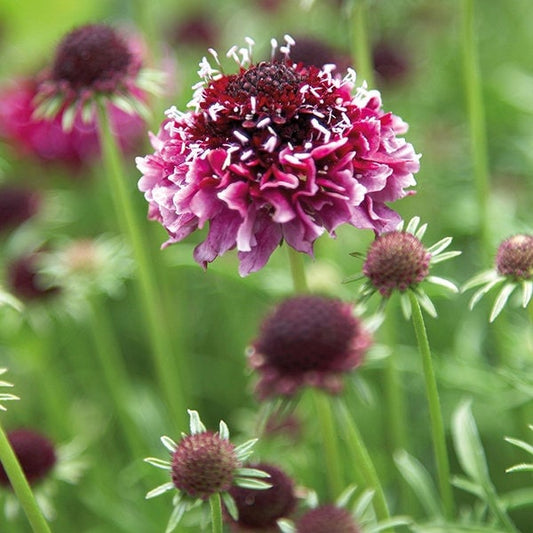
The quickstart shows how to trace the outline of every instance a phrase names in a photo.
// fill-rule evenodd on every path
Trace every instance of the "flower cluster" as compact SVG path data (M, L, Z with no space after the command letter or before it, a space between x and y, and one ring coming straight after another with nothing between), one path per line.
M326 230L333 236L338 225L346 223L380 233L395 228L400 217L386 205L411 193L406 189L415 184L413 174L419 170L419 158L412 146L399 136L407 131L407 125L399 117L383 111L379 92L361 88L353 95L355 74L351 69L345 78L336 77L333 65L320 68L290 61L290 48L295 42L286 35L286 44L280 48L285 59L252 63L250 39L248 48L233 48L227 53L239 63L239 73L223 74L216 52L210 51L219 65L215 70L204 57L199 73L204 80L198 84L192 101L193 111L182 113L172 106L157 135L150 135L154 153L136 161L142 176L138 184L149 204L149 218L159 221L170 235L165 245L178 242L209 222L207 237L194 250L194 259L204 267L230 249L237 248L242 276L261 269L277 246L283 242L300 252L312 255L314 241ZM273 58L278 44L273 40Z

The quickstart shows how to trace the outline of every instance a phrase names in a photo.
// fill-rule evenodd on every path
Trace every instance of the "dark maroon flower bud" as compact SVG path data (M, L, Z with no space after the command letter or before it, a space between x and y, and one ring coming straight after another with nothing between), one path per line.
M55 294L59 291L59 287L45 287L40 283L38 269L39 253L31 253L33 254L21 257L7 265L7 285L12 293L23 300L38 300Z
M14 452L29 483L34 483L45 477L54 466L57 460L53 445L48 438L32 430L24 429L18 429L8 433L7 437ZM0 485L10 486L10 482L2 465L0 463Z
M359 533L360 530L347 510L331 505L324 505L305 513L298 521L296 525L296 533L333 533Z
M251 364L261 375L257 390L261 397L276 395L293 395L300 386L307 384L323 388L332 392L338 392L342 386L339 375L358 366L371 341L370 336L364 331L359 320L354 316L352 305L339 300L313 295L293 297L282 302L262 324L260 335L254 343L250 359Z
M41 200L40 195L35 191L9 185L0 187L0 231L16 227L32 217L38 212Z
M275 527L278 519L289 516L294 509L296 504L293 481L279 468L269 464L260 463L249 467L267 472L270 476L267 482L273 486L265 490L257 490L234 486L229 491L235 502L238 510L238 521L233 523L245 528L256 529Z

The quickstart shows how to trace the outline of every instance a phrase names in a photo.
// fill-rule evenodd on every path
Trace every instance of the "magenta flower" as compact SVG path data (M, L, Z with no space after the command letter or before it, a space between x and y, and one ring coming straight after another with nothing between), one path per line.
M159 221L170 235L164 246L181 241L197 229L209 224L207 238L195 248L194 258L203 267L229 250L237 248L241 275L262 269L275 249L284 241L295 250L312 255L314 242L325 230L334 237L336 228L344 223L380 233L395 228L401 217L386 205L411 193L407 188L415 184L413 173L419 170L419 158L412 146L399 136L407 131L407 125L398 116L382 111L380 93L361 88L352 95L355 74L351 69L344 79L333 74L333 66L319 68L292 62L289 57L292 39L286 35L286 45L281 48L285 59L255 64L251 62L251 39L248 50L233 48L227 53L240 64L239 73L228 75L212 68L204 57L199 73L204 80L198 84L191 104L195 110L185 113L171 107L157 135L150 135L155 153L136 160L142 175L138 185L149 203L149 218ZM277 45L273 39L273 57Z
M92 163L98 157L100 152L96 121L94 115L88 123L83 122L80 110L75 115L72 126L69 131L63 131L62 124L64 111L59 112L54 118L35 118L37 87L37 81L22 79L0 90L0 137L10 145L23 157L29 156L40 162L61 164L77 170ZM109 103L110 119L122 149L126 153L132 153L140 147L142 137L145 133L145 121L138 115L128 113ZM137 91L138 98L144 98L144 93Z

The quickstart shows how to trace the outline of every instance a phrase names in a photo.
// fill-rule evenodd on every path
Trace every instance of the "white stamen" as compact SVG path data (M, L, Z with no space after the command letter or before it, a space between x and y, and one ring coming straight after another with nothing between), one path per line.
M251 109L254 114L256 111L256 105L257 101L255 96L251 96L250 99Z
M276 54L276 50L278 46L278 43L276 39L274 38L272 38L270 42L271 46L271 60L273 60Z
M294 46L296 43L294 39L290 36L290 35L286 34L284 35L284 39L288 46Z
M255 42L252 38L248 37L245 37L245 40L248 45L248 56L250 60L250 62L252 62L253 54L253 48L255 44Z
M235 130L234 132L233 130L233 135L243 144L247 143L249 140L249 138L241 132L237 130Z
M220 63L217 51L212 48L208 48L208 52L213 56L217 65L221 66L221 63Z
M356 73L354 69L350 67L347 68L347 73L344 77L343 79L343 83L348 83L355 84L356 80Z
M271 153L275 150L277 143L277 139L275 136L271 136L263 146L265 150Z
M271 120L269 117L266 117L262 119L256 124L257 129L258 128L262 128L270 124Z
M331 132L323 126L314 118L312 119L311 120L311 124L313 127L324 135L324 139L326 143L329 142L330 136L331 136Z
M237 54L238 47L235 45L231 47L226 54L226 57L234 59L235 62L240 66L241 66L238 55Z
M250 57L248 49L244 48L240 48L239 50L239 54L241 54L242 58L240 64L242 66L248 66L250 63Z
M249 149L242 153L241 158L242 162L243 161L247 159L253 155L253 150Z
M223 169L227 168L231 163L231 158L232 154L240 149L238 146L232 146L227 150L227 154L225 160L223 164Z

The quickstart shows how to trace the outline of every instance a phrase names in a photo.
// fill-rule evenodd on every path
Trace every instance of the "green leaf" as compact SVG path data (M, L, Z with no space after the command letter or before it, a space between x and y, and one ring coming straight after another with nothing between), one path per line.
M452 434L458 460L464 472L474 481L481 485L486 486L490 483L488 469L484 452L475 421L472 414L470 401L463 401L453 414L452 421Z
M510 443L524 450L530 454L533 455L533 446L521 440L508 437L505 437L505 440Z
M192 435L206 432L206 428L202 422L197 411L193 410L187 410L190 418L190 431Z
M175 488L173 483L171 482L167 482L153 489L147 493L145 497L146 499L150 499L160 495L174 488Z
M144 459L144 461L158 468L159 468L166 470L171 470L171 465L169 461L160 459L158 458L149 457Z
M225 440L229 440L230 435L228 426L227 426L225 422L221 420L219 424L219 435L221 439Z
M244 443L236 447L234 451L239 461L244 461L252 454L252 450L255 444L259 440L256 438L247 441Z
M235 502L233 498L229 492L226 491L221 493L221 497L226 509L230 515L233 519L233 520L237 521L239 516L237 507Z
M530 464L522 463L513 466L507 469L506 470L507 473L528 471L529 472L533 471L533 464Z
M250 468L239 468L235 471L238 477L253 477L266 479L272 477L268 473L258 469Z
M174 453L178 447L177 443L174 440L167 436L162 436L160 439L163 445L172 453Z
M181 520L184 514L187 509L187 505L184 501L179 501L175 506L173 510L169 519L165 533L171 533L177 526Z
M394 460L400 472L415 494L427 515L434 517L442 517L442 510L437 492L430 475L423 465L417 459L410 455L405 451L399 451L394 454Z
M263 481L258 480L254 478L240 477L236 477L234 481L236 485L244 488L261 490L265 490L271 488L272 484L267 483Z

